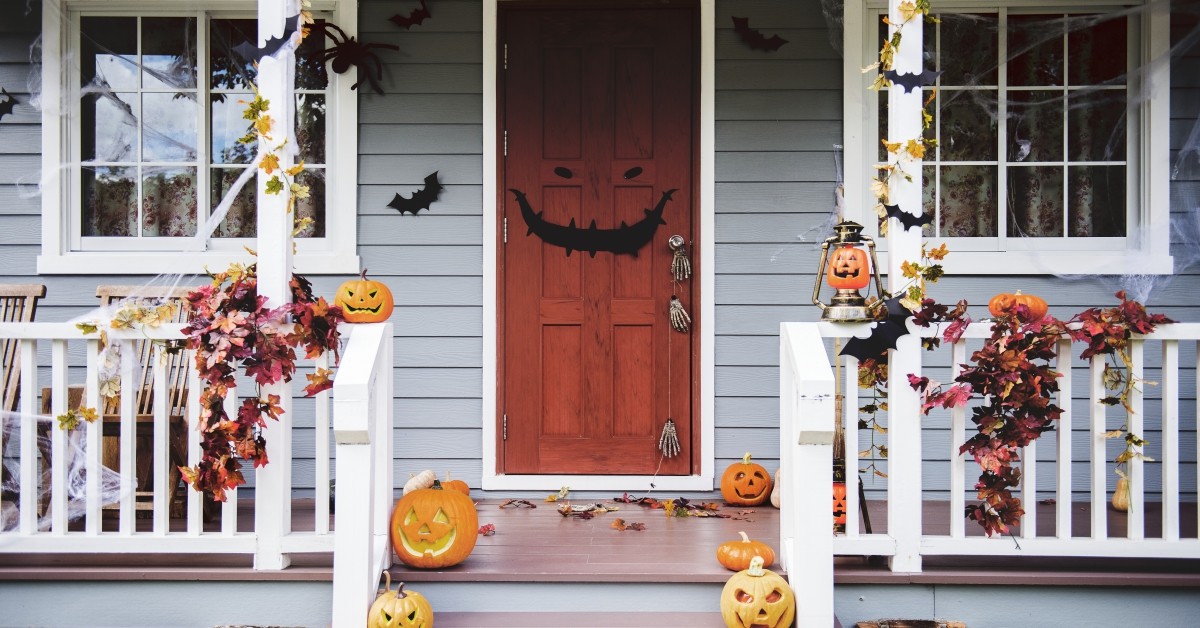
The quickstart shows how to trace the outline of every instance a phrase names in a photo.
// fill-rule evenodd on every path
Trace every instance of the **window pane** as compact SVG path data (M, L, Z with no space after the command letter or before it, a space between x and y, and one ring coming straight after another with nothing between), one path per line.
M252 94L227 93L210 95L211 135L211 162L219 164L246 164L251 162L257 150L257 140L244 144L237 141L249 132L249 122L241 115L245 107L239 100L247 101L252 99Z
M945 161L987 161L996 160L998 136L994 112L996 92L973 90L942 90L939 94L941 116L940 127L940 158Z
M1074 27L1068 36L1069 80L1071 85L1093 85L1112 81L1125 74L1127 65L1128 32L1126 18L1122 16L1109 18L1104 16L1095 15L1091 16L1076 16L1071 20Z
M323 34L323 30L319 28L326 21L317 19L309 36L305 37L296 51L296 63L295 88L302 89L323 90L327 87L328 79L324 57L324 51L327 44L332 47L332 40Z
M256 188L255 179L251 178L232 201L227 213L213 234L216 238L235 237L244 237L248 238L256 236ZM211 204L215 212L234 182L244 171L240 168L214 168L211 172L211 185L212 189Z
M1068 169L1070 190L1068 219L1071 237L1123 237L1126 233L1126 169L1122 166L1073 166Z
M106 91L87 93L82 97L80 114L81 126L81 157L82 161L128 162L137 160L139 104L136 93L118 93Z
M998 205L997 184L997 167L988 165L940 166L940 234L944 237L994 237L998 235L997 226Z
M196 168L145 168L143 178L142 224L144 237L190 237L196 234L197 201L196 176Z
M996 15L950 14L941 14L941 84L946 85L997 85L998 47L998 21Z
M1072 161L1126 161L1126 113L1127 99L1125 90L1071 91L1068 96L1069 112L1068 154Z
M1059 167L1008 167L1009 235L1015 237L1061 237L1063 233L1063 169Z
M210 24L210 56L211 60L210 87L217 89L249 90L256 72L251 61L245 59L232 50L238 45L249 41L254 46L257 42L257 21L252 19L211 19Z
M297 222L309 217L313 220L313 224L297 233L297 237L324 237L326 233L326 210L325 169L305 169L296 178L297 183L310 186L309 198L296 200L295 213Z
M1008 19L1009 28L1008 47L1009 52L1008 71L1008 84L1020 86L1050 86L1063 84L1064 68L1063 48L1064 20L1062 16L1029 16L1011 15Z
M80 21L81 57L80 65L81 75L81 85L107 89L134 89L138 88L137 65L137 19L132 17L82 17Z
M196 27L194 18L176 17L144 17L142 21L142 66L143 86L150 89L194 89L196 85L197 64L196 59Z
M196 161L197 152L197 104L192 93L186 96L168 93L146 93L142 95L143 107L142 161Z
M295 119L296 125L296 138L299 151L299 158L310 164L326 164L326 152L325 147L326 133L326 101L324 95L308 94L297 94Z
M1008 162L1059 161L1063 160L1064 106L1063 92L1058 90L1009 91L1008 118Z
M882 89L877 92L878 96L877 129L878 137L881 141L878 147L877 161L886 163L889 160L888 153L881 142L888 139L888 90Z
M128 236L137 234L137 205L136 172L135 168L113 168L101 167L92 169L84 167L82 171L82 214L81 235L86 236Z
M922 211L927 215L936 218L936 201L935 194L937 185L936 178L936 167L927 165L922 167ZM930 224L922 225L922 237L935 237L934 227L935 228L936 221L931 221Z

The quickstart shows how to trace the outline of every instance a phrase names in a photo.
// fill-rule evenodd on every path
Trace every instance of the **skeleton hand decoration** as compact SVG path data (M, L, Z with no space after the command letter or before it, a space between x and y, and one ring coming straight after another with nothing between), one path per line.
M679 235L672 235L668 241L668 246L673 252L673 257L671 265L671 270L675 281L682 281L689 278L692 271L690 261L687 256L686 244L684 238Z
M677 296L672 296L669 308L669 317L672 328L678 332L685 333L689 332L691 320L682 303Z
M680 445L675 425L672 419L668 418L663 428L662 434L660 438L659 447L664 457L669 458L677 456L680 452Z

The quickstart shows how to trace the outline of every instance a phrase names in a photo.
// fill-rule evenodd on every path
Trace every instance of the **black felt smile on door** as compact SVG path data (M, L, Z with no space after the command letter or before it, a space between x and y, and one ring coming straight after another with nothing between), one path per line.
M646 217L632 225L627 225L624 221L615 229L598 229L594 219L587 229L576 227L574 218L565 226L548 222L542 219L543 212L534 212L523 192L515 189L509 189L515 196L528 229L527 235L535 234L546 243L565 248L569 257L575 250L587 251L593 258L599 250L620 254L629 254L637 258L638 251L652 239L660 224L666 224L662 217L667 203L676 189L665 190L654 208L644 210Z

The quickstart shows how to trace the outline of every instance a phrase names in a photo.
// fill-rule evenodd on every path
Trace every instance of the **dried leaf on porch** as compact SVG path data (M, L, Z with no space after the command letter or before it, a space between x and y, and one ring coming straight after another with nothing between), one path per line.
M499 505L499 508L503 509L509 507L513 507L518 508L523 507L532 508L536 508L537 506L527 500L521 499L508 499Z
M495 535L496 531L495 525L493 523L489 523L484 525L479 528L479 534L482 536L491 536Z
M617 518L612 522L611 527L620 531L630 530L637 531L645 531L645 524L638 522L626 523L624 519Z
M570 489L567 485L560 488L558 493L549 495L545 498L545 502L552 503L557 502L558 500L566 498L570 491Z

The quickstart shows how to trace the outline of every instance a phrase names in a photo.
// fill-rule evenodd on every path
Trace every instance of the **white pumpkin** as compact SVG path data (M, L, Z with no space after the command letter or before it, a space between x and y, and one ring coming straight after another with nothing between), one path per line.
M409 479L404 485L402 494L406 495L411 492L420 489L432 487L437 478L435 472L427 469L420 472Z
M774 481L771 493L769 498L770 502L773 507L780 508L780 483L779 468L774 473Z

